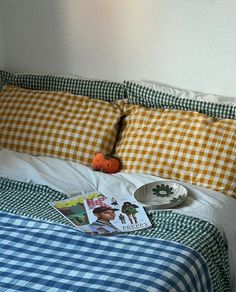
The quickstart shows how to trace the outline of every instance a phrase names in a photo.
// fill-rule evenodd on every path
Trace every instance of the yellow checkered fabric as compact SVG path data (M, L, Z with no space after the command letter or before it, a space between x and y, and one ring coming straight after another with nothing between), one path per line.
M31 90L19 88L11 85L5 85L0 96L0 146L6 148L21 152L37 155L55 157L67 160L77 161L89 166L96 152L109 153L112 151L117 135L117 125L121 116L121 112L119 108L116 104L83 96L74 95L69 93Z
M236 196L236 120L224 119L218 120L196 112L178 110L162 109L151 109L136 105L124 105L125 116L120 135L116 145L116 153L121 159L124 172L145 173L152 174L166 178L179 180L216 190L231 196Z

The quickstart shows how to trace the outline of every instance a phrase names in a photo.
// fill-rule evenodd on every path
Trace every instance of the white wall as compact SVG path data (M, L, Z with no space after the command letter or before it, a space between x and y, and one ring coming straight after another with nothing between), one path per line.
M195 1L187 0L43 0L0 0L5 52L4 69L19 72L43 72L72 74L120 81L125 79L148 80L165 83L184 88L231 96L236 96L236 0L199 0Z
M0 68L4 67L4 48L3 35L2 24L1 15L0 18Z

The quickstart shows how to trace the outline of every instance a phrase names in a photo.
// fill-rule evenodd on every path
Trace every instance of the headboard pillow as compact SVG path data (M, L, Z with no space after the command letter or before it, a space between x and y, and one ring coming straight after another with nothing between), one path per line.
M23 88L36 90L53 91L58 91L69 92L73 94L86 96L90 97L104 100L109 101L113 101L124 98L124 84L122 83L109 81L88 79L82 78L63 76L52 75L38 74L17 74L0 70L0 78L2 85L11 84Z
M122 114L120 109L115 103L81 96L74 95L70 93L50 91L44 91L24 89L11 85L5 85L0 95L0 146L9 149L30 154L48 156L80 162L86 165L90 165L95 153L100 152L109 153L112 151L117 135L117 125Z
M166 88L168 87L149 85L146 83L131 81L124 81L125 87L127 94L128 102L131 104L137 104L152 108L158 108L175 109L192 111L196 111L207 115L213 117L217 118L221 118L236 119L236 99L232 98L222 98L216 97L209 98L209 95L199 94L192 92L186 92L172 88Z
M215 103L219 103L232 104L236 105L236 96L234 97L224 96L207 93L190 90L181 88L179 88L167 85L149 81L134 81L130 80L130 82L146 87L148 87L156 91L164 93L172 96L179 97L185 99L190 99Z
M230 119L216 119L197 112L172 109L153 109L137 105L123 104L124 117L122 127L116 146L116 153L121 159L124 172L143 173L149 173L169 179L181 180L189 183L216 190L231 196L236 196L236 120Z

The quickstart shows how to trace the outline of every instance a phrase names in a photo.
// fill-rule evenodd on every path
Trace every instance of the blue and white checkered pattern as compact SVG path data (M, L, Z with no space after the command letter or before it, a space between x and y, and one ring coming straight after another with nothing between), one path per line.
M14 215L6 212L0 212L0 291L101 291L196 291L203 292L212 291L212 287L210 277L206 263L198 253L186 246L169 241L137 236L92 237L84 234L75 229L66 226Z

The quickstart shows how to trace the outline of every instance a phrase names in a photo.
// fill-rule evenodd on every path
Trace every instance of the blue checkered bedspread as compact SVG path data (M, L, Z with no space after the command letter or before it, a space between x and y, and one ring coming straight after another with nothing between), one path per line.
M139 236L126 235L107 237L93 237L84 234L75 229L62 225L34 219L0 211L0 291L102 291L192 291L206 292L213 290L207 266L204 260L198 253L186 246L169 241Z

